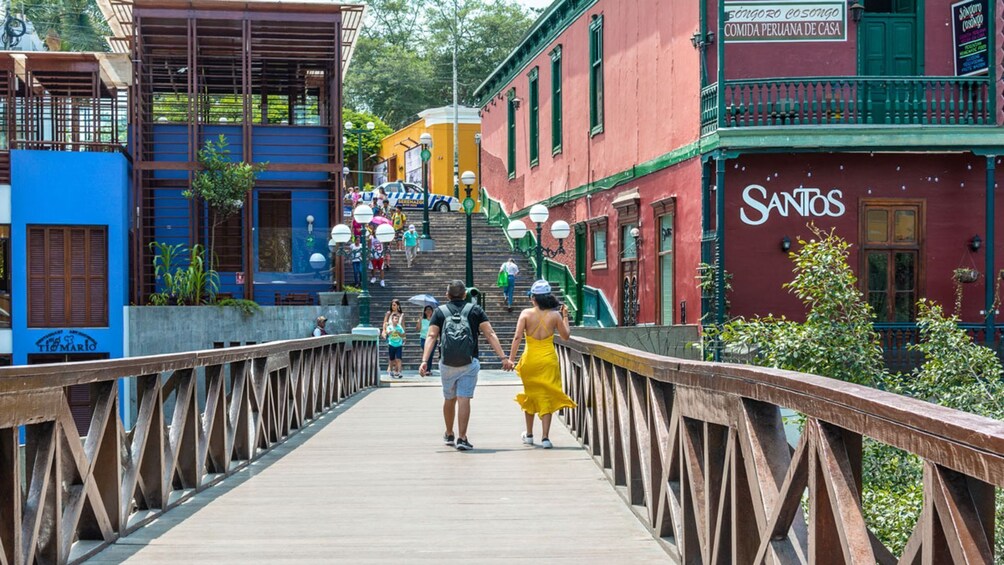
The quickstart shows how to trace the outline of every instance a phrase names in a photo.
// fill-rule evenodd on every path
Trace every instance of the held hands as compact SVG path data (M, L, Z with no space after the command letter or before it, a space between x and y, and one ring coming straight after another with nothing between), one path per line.
M510 371L514 369L515 365L515 363L511 360L507 358L504 358L502 362L502 367L503 371Z
M562 304L560 308L559 312L562 317L563 318L567 319L568 317L568 310L566 305Z

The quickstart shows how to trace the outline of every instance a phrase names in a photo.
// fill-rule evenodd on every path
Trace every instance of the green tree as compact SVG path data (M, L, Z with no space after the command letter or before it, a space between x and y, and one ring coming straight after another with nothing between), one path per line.
M196 172L190 189L182 193L187 198L201 198L210 210L210 241L208 249L208 270L214 273L215 256L214 249L216 228L230 217L242 209L247 194L253 189L256 176L267 168L267 163L259 163L251 164L231 159L228 143L225 136L221 134L217 140L207 140L203 148L198 151L197 159L201 169Z
M343 125L351 122L356 129L365 129L365 124L373 121L375 128L362 134L362 151L364 162L364 170L370 170L366 162L373 163L372 157L379 154L383 138L393 133L393 129L373 113L352 110L348 108L342 108L342 115ZM344 152L345 162L349 168L354 171L358 168L357 160L360 136L356 134L346 134L345 139ZM372 182L372 176L368 180L364 176L364 181Z
M458 89L460 102L472 103L472 93L514 49L527 33L534 21L531 13L515 2L507 0L458 0L433 5L429 14L429 53L435 69L435 78L439 86L439 93L445 104L452 104L452 60L455 36L458 44Z
M394 129L398 129L416 120L419 111L445 103L440 97L433 76L433 65L424 57L408 47L393 44L379 38L362 38L358 43L345 84L345 95L348 106L370 112Z
M757 364L821 375L846 381L875 386L886 373L879 336L873 328L874 313L857 286L857 278L848 263L849 244L832 231L824 232L810 225L814 238L808 241L800 240L801 250L790 254L794 264L794 279L783 286L801 300L806 309L806 321L801 323L783 318L767 317L733 321L723 328L721 338L726 345L737 346L755 352Z
M44 39L50 32L54 33L60 38L60 51L108 51L109 47L104 38L111 33L105 20L94 0L45 0L36 2L24 3L19 6L23 11L24 15L34 26L40 37Z
M367 22L362 32L366 38L379 39L390 45L403 48L413 48L424 38L423 16L428 5L428 0L367 0Z

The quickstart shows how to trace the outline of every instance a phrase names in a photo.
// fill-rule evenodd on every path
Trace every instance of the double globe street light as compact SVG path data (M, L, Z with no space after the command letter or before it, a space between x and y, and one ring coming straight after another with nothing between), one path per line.
M361 278L361 292L359 298L359 324L353 330L353 334L375 335L379 334L379 329L370 326L370 295L368 289L368 278L367 273L368 255L367 228L374 216L373 210L369 205L360 204L353 211L352 217L355 221L363 226L361 237L361 259L363 270ZM352 257L353 249L342 247L352 239L352 231L350 227L344 224L338 224L331 229L331 237L328 246L333 256ZM375 236L380 243L387 244L393 241L395 237L394 229L389 224L381 224L376 227Z
M533 205L528 214L531 221L536 225L536 242L534 249L526 250L527 254L535 253L536 259L536 278L541 280L543 269L543 257L553 258L565 252L563 241L570 235L571 231L569 224L562 220L555 221L550 228L550 233L558 242L558 246L555 250L544 246L542 242L542 234L543 224L549 219L549 210L542 204ZM506 228L507 235L515 242L522 239L529 230L522 220L512 220Z

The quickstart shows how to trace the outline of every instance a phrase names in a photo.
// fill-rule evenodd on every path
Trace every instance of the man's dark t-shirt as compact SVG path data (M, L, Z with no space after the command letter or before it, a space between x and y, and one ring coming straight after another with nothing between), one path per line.
M474 344L473 358L479 358L478 350L479 332L480 323L490 321L483 309L479 306L475 305L469 313L468 318L473 334ZM442 311L437 307L430 321L430 325L437 326L441 333L445 322L445 317ZM449 303L447 307L454 313L460 313L468 303L462 300L454 300Z

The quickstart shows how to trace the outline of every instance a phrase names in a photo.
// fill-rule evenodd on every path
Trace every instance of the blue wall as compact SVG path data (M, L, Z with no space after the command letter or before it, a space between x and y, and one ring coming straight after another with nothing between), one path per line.
M319 273L309 267L309 256L316 251L328 257L327 243L331 227L328 212L328 191L308 186L328 180L330 174L322 172L265 171L259 175L259 179L284 181L290 187L281 189L267 188L256 189L252 199L255 207L254 219L253 254L255 300L262 304L273 304L275 293L304 292L312 293L330 288L330 271L326 268ZM253 126L253 154L256 161L277 165L298 164L328 164L328 128L319 126L277 126ZM257 252L258 244L257 216L259 192L272 191L290 191L291 202L293 271L289 273L261 272L258 268ZM187 184L185 171L155 171L155 178L177 180L177 186L158 188L155 192L156 208L153 215L154 240L165 243L189 245L190 202L181 195ZM154 161L186 161L188 129L184 124L159 123L153 125L154 139ZM243 149L241 127L232 125L213 125L202 128L200 145L221 135L226 135L232 158L240 158ZM235 272L220 272L220 291L230 293L237 297L243 297L243 286L236 283ZM306 219L309 214L315 218L312 242L308 237ZM306 185L301 189L296 186L298 180Z
M28 354L41 352L36 342L44 336L62 328L27 328L27 251L26 226L30 224L69 225L105 225L108 231L108 328L72 328L97 341L95 353L106 353L113 359L124 355L124 307L128 302L128 222L129 168L126 158L119 153L69 152L14 150L11 154L12 184L12 265L13 306L12 319L14 364L26 364Z

